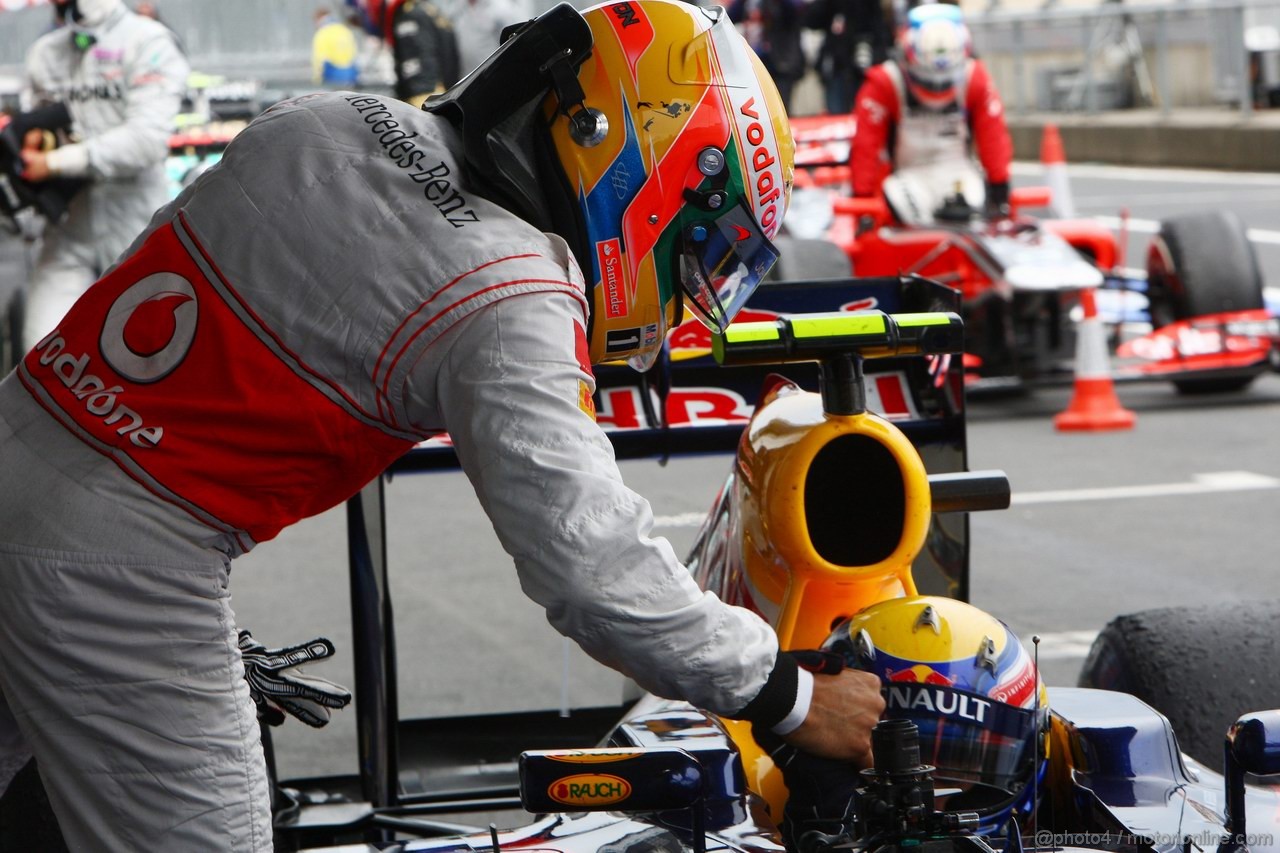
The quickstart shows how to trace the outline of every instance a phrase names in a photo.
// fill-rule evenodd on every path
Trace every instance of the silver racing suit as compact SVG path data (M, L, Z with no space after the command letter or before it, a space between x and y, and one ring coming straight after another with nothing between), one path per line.
M117 259L157 209L168 200L164 161L189 69L171 31L158 22L127 10L122 3L112 2L102 21L79 31L83 39L77 44L77 31L67 26L44 35L28 50L23 100L25 109L56 101L68 104L77 141L52 151L48 164L56 176L90 178L92 182L73 197L65 221L46 227L42 249L30 284L23 342L27 350L53 327L80 294Z
M649 504L623 485L606 437L592 418L583 279L564 239L540 231L471 191L463 173L459 138L447 122L390 99L336 92L309 96L273 108L242 132L219 164L160 212L117 266L87 293L0 387L0 468L17 487L0 491L0 692L0 745L10 716L36 757L68 836L95 849L270 849L265 772L226 592L227 562L291 522L344 500L421 438L447 430L527 594L545 607L549 621L592 655L658 693L731 715L758 701L777 680L777 641L765 622L698 589L665 540L652 538Z

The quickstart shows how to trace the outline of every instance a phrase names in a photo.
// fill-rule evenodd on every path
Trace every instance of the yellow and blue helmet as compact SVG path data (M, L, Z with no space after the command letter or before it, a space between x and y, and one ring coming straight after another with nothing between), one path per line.
M653 364L668 330L678 323L684 303L713 331L723 330L778 259L772 240L784 217L792 184L794 145L783 104L768 73L720 8L702 8L672 0L628 0L593 7L582 13L592 33L591 54L576 72L582 95L581 104L565 104L562 92L550 95L544 107L551 120L552 149L580 215L578 257L594 289L589 350L592 362L626 360L641 370Z
M940 597L920 596L890 600L871 606L837 626L822 648L840 653L847 666L879 675L886 704L883 719L908 719L919 727L922 764L934 765L941 810L979 812L982 832L997 832L1011 816L1029 813L1035 808L1032 780L1038 778L1047 764L1048 698L1030 655L1007 625L972 605Z

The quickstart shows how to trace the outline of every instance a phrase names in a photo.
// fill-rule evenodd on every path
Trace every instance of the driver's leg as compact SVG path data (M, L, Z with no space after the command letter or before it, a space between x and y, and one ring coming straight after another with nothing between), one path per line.
M22 335L22 355L30 351L44 337L55 328L69 309L95 281L95 271L86 259L78 258L75 253L43 251L29 281Z
M271 837L268 785L255 711L245 683L227 585L227 567L219 560L188 563L10 545L0 545L0 689L39 763L42 778L70 849L115 851L164 850L270 851Z
M30 760L32 753L9 708L2 691L0 691L0 797L4 794L10 782L22 767Z

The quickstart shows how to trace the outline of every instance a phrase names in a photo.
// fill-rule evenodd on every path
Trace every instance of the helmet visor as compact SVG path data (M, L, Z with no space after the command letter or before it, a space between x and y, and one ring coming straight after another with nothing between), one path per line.
M780 254L761 229L755 217L743 201L714 219L700 219L684 227L682 243L680 278L690 306L701 321L714 332L723 332L776 262Z
M1021 790L1035 771L1035 747L1043 721L1043 711L1011 707L989 697L937 685L905 683L886 684L886 718L909 719L918 726L922 762L936 767L935 777L964 792L989 791L1002 801Z

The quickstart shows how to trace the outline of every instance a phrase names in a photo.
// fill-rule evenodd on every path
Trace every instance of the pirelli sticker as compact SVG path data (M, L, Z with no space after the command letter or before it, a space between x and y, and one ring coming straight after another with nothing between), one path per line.
M547 793L553 801L569 806L594 807L607 806L623 802L631 796L632 790L630 783L620 777L609 774L582 773L560 778L553 782L549 787Z

